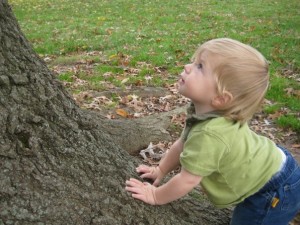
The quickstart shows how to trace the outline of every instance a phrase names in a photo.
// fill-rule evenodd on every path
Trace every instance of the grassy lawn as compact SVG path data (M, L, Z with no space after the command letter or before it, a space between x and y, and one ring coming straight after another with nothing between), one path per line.
M97 1L91 0L79 1L63 0L9 0L22 29L38 54L44 58L49 57L55 60L51 64L66 64L78 61L82 53L97 51L102 55L92 56L86 56L85 60L91 60L97 64L89 74L82 72L76 75L81 79L91 83L90 88L97 89L104 88L98 84L104 81L110 82L117 86L122 86L132 84L162 86L175 82L184 64L188 62L193 53L199 44L209 39L221 37L230 37L251 45L261 51L270 62L271 74L271 87L267 95L268 99L276 104L267 105L265 111L273 115L278 114L277 120L279 125L290 127L300 132L300 122L299 118L300 104L300 55L300 16L299 12L300 4L299 0L280 1L264 0L238 0L234 1L228 0L176 0L172 1L162 0L116 0L112 1L106 0ZM70 72L60 73L60 79L70 81L72 76Z

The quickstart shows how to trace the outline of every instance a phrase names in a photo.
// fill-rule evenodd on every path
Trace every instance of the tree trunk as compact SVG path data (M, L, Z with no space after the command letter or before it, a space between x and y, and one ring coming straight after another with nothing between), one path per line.
M125 130L133 130L130 124L121 122L116 125L88 111L81 110L48 69L44 62L33 52L32 48L21 32L17 23L6 0L0 0L0 174L0 224L150 224L228 224L228 210L215 210L205 199L197 201L191 197L163 206L150 206L131 198L124 190L125 180L135 175L134 169L138 162L119 146L118 141L112 138L113 129L121 128ZM125 132L119 139L127 139L127 133Z

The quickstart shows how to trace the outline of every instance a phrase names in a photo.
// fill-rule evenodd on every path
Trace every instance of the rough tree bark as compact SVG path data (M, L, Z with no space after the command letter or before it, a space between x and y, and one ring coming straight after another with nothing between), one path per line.
M33 51L30 45L21 32L17 23L6 0L0 0L0 224L150 224L228 224L228 211L215 210L206 200L195 201L190 197L165 206L153 207L134 200L124 191L124 183L126 179L134 175L134 169L137 163L111 136L111 126L115 129L122 127L127 131L134 129L128 124L111 124L91 112L81 110L48 69L44 63ZM127 132L120 139L127 138Z

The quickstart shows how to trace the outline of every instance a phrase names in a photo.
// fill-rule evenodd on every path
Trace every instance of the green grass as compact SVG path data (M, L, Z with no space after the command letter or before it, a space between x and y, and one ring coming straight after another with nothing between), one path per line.
M296 81L284 78L280 76L273 76L272 79L271 87L267 95L267 97L272 99L276 99L277 102L284 103L283 105L284 105L288 106L291 110L300 112L300 104L299 95L297 99L297 96L289 96L286 90L284 89L289 88L300 89L299 85L299 81L298 84Z
M73 81L72 76L73 74L69 72L65 73L62 73L58 75L59 80L68 82L72 82Z
M282 75L282 70L291 65L293 69L292 73L299 75L300 51L300 16L299 12L300 4L299 0L280 1L264 0L202 0L176 0L172 1L164 0L116 0L112 1L106 0L97 1L91 0L79 1L63 0L9 0L22 29L32 44L35 50L42 56L51 55L62 61L71 60L70 55L76 60L76 54L96 50L102 52L107 63L101 63L102 59L96 59L100 64L96 69L93 76L84 78L95 82L101 80L109 79L116 85L122 86L120 80L124 79L125 71L119 68L118 55L129 56L128 66L137 67L141 69L138 75L129 77L128 82L133 84L141 80L144 85L163 85L168 82L174 82L182 69L182 65L188 61L199 44L209 39L221 37L230 37L251 45L261 51L270 62L271 80L271 88L267 94L267 98L295 112L300 112L300 105L299 96L286 96L284 89L291 86L296 90L300 89L299 81L294 81ZM150 69L141 68L137 66L139 62L146 62L155 67L163 67L168 75L160 79L160 74ZM100 77L106 72L113 72L118 79ZM292 127L298 120L296 116L284 125ZM151 76L154 78L146 82L145 76ZM61 75L61 79L71 79L66 75Z
M291 115L286 115L279 117L277 120L278 125L282 126L283 127L288 127L297 132L298 133L300 133L300 120L297 118Z

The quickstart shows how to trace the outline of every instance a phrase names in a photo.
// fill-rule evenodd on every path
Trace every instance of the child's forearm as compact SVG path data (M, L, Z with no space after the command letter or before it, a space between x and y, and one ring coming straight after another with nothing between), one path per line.
M190 173L182 169L180 173L175 176L169 181L165 184L155 189L154 194L155 204L160 205L165 204L178 199L184 196L188 193L196 186L199 184L202 178L201 176L197 176Z
M183 149L183 141L180 139L178 139L171 147L159 164L159 167L162 173L166 175L178 166L180 162L179 158L181 153Z

